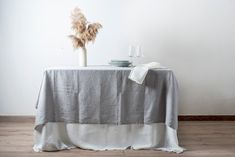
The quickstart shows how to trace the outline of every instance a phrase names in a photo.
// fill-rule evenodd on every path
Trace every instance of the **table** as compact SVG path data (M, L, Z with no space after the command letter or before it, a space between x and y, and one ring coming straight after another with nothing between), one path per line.
M78 147L86 149L99 150L122 150L127 148L138 149L154 149L179 153L185 150L178 145L177 133L178 119L178 84L173 72L168 68L150 69L143 84L139 85L127 78L132 68L121 68L106 66L95 66L82 68L77 67L69 68L53 68L45 70L36 106L35 139L34 151L50 151L74 148Z

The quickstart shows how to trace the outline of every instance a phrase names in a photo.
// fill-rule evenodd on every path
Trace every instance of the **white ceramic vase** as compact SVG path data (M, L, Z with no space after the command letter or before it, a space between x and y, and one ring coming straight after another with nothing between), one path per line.
M79 66L84 67L88 66L87 65L87 51L85 47L80 48L78 49L79 57Z

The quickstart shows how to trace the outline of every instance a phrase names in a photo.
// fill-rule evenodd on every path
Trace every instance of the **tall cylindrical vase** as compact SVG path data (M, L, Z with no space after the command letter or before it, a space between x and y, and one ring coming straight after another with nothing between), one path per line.
M79 48L79 66L84 67L88 66L87 65L87 51L85 47L81 47L83 48Z

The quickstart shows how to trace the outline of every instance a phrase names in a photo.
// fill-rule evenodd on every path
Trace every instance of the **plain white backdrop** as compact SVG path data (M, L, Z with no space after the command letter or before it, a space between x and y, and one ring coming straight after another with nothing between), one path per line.
M181 115L196 115L235 114L235 28L235 1L231 0L112 0L10 0L0 0L0 115L33 115L35 111L35 105L44 69L48 67L61 66L78 66L78 55L73 50L71 42L67 36L71 33L70 14L74 7L79 6L90 21L97 21L103 24L103 28L98 35L94 45L90 44L88 47L88 64L92 65L101 64L107 64L110 59L128 59L128 45L142 45L145 56L141 62L157 61L173 70L179 82L181 92L179 111Z

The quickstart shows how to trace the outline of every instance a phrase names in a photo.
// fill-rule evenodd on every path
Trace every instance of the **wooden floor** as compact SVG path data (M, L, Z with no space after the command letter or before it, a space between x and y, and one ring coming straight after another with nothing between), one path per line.
M118 151L92 151L88 150L76 149L54 152L49 152L37 153L33 152L32 148L33 144L33 123L26 122L22 123L18 122L0 122L0 157L40 157L48 157L46 156L55 157L60 157L64 156L69 157L114 157L121 156L144 157L172 157L176 156L189 157L203 157L201 156L210 157L235 157L235 121L213 122L214 121L206 122L197 122L186 121L179 123L179 132L178 130L180 145L188 149L188 150L181 154L170 153L158 151L148 150L140 150L136 151L132 150Z

